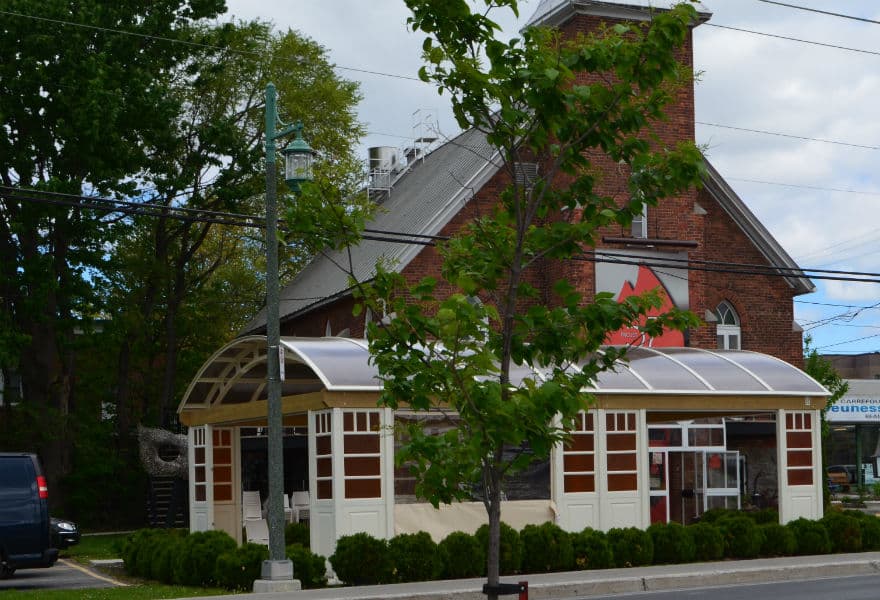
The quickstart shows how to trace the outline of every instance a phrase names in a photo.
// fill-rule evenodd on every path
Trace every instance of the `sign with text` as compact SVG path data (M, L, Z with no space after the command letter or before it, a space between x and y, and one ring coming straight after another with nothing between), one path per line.
M845 396L829 407L826 413L826 418L829 422L844 423L880 423L880 397L865 397Z

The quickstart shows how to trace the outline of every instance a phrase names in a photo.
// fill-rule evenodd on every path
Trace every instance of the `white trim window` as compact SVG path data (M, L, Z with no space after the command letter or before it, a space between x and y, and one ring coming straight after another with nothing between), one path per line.
M647 238L648 208L648 204L644 203L642 205L641 213L634 216L631 225L631 234L633 238L643 239Z
M742 349L740 320L735 310L727 301L723 301L717 306L716 313L718 319L716 330L717 347L720 349L730 349L737 350Z

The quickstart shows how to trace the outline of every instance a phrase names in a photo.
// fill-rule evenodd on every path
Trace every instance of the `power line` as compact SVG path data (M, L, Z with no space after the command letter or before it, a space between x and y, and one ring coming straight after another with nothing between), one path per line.
M880 196L880 192L867 191L850 189L834 188L786 183L752 179L746 178L726 177L723 179L730 181L737 181L784 187L813 190L818 191L825 191L866 195Z
M880 146L874 146L850 143L846 142L797 135L771 131L741 127L700 121L695 121L696 124L720 128L781 137L810 141L815 141L830 144L874 150L880 150Z
M880 333L867 336L861 337L825 345L814 348L816 350L832 347L864 340L869 339L880 337Z
M880 52L849 47L827 43L819 42L775 34L755 31L737 27L710 23L703 23L707 26L735 31L756 35L791 41L812 45L865 54L880 56Z
M880 24L880 21L849 15L827 11L796 5L780 2L773 0L758 0L767 3L800 10L854 20L875 24Z

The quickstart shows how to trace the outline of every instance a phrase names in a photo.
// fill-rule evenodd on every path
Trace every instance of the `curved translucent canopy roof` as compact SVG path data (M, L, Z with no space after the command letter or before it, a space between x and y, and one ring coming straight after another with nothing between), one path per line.
M828 392L807 374L782 360L757 352L687 348L648 348L634 347L628 349L624 360L617 360L614 369L600 373L589 392L604 394L732 395L828 396ZM376 368L371 361L366 341L347 338L307 338L285 337L280 340L286 353L282 395L289 396L324 390L334 392L379 392L383 387ZM211 357L192 381L178 409L207 407L218 404L235 404L266 399L266 337L250 336L234 340ZM517 385L526 377L543 377L543 373L532 371L526 367L515 367L511 373L512 384Z

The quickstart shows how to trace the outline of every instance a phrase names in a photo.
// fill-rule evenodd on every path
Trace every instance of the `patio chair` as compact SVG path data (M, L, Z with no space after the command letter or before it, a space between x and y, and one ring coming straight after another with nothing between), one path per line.
M309 519L310 497L309 490L303 491L294 491L291 495L291 499L292 509L294 514L293 517L296 522L304 520L308 521Z
M247 520L244 525L245 527L246 541L250 543L269 545L269 533L267 521L263 518L258 520Z
M261 506L260 493L259 491L242 491L242 520L246 522L254 520L259 520L263 518Z
M283 505L285 520L289 523L294 521L294 511L291 505L290 497L286 494L283 494Z

